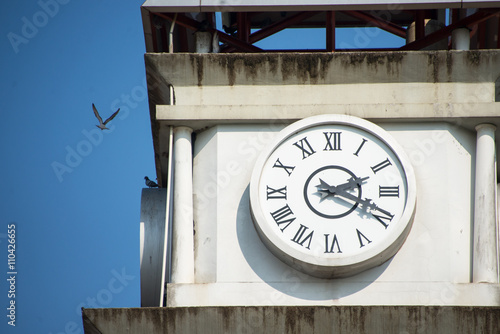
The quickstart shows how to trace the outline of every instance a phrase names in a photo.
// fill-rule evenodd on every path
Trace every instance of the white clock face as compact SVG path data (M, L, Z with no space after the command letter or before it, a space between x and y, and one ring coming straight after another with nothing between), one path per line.
M321 277L337 277L351 275L382 263L394 254L403 242L411 226L416 196L413 172L403 152L386 132L374 124L357 118L337 115L314 116L283 129L274 145L262 153L255 167L251 182L251 205L254 222L261 238L272 252L287 263L306 273Z

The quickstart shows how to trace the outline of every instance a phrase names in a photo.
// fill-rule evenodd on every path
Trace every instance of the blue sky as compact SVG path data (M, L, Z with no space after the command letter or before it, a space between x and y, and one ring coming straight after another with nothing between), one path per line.
M142 1L100 1L42 0L38 1L7 1L0 13L0 53L1 57L0 108L2 119L0 126L1 175L0 206L0 328L0 333L83 333L80 307L140 307L139 240L140 199L145 174L155 180L154 158L145 83L144 54L145 50L140 8ZM377 31L363 29L349 32L338 31L337 46L367 47L401 45L402 40ZM294 31L281 33L258 44L262 47L290 47L298 38L311 43L300 47L323 48L324 32L316 32L313 39L308 32ZM8 229L15 224L15 298L9 298ZM98 131L91 106L93 102L104 119L121 107L120 113L109 125L110 131ZM15 327L8 324L9 303L15 299Z

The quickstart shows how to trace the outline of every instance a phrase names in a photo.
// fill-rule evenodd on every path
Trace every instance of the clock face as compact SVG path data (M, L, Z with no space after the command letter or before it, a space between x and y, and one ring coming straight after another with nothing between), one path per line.
M318 277L339 277L352 275L382 263L395 254L404 241L411 227L416 199L414 172L403 151L389 134L374 124L358 118L341 115L324 115L308 118L295 123L281 131L273 145L263 151L256 164L251 180L250 197L253 220L260 237L268 248L280 259L299 270Z

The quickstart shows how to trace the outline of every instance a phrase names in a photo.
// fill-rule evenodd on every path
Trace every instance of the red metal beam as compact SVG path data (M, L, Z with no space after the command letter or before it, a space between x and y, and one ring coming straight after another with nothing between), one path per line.
M487 29L486 25L486 21L484 21L479 24L478 24L477 43L477 49L486 49L486 33Z
M497 18L497 23L498 27L497 36L497 49L500 49L500 16L498 17Z
M188 40L187 29L184 27L180 26L177 30L179 35L179 52L189 52L189 45Z
M265 28L261 29L254 33L249 36L249 42L253 44L280 31L285 29L288 27L301 22L306 19L315 16L320 12L301 12L284 19L274 23ZM226 48L223 52L231 52L236 51L232 48Z
M496 8L494 9L489 9L481 10L457 22L451 24L429 35L424 38L402 46L399 50L419 50L425 47L433 44L451 35L452 31L458 28L469 27L484 21L500 13L500 9Z
M265 28L261 29L255 33L251 34L249 39L250 43L254 43L276 33L282 30L306 19L315 16L320 12L301 12L284 19L274 23Z
M360 11L344 11L342 12L358 19L371 24L379 28L389 32L400 37L405 38L407 33L406 29L389 21L380 18Z
M335 50L335 36L336 38L335 29L335 12L333 11L327 11L326 14L326 51L330 52L334 52Z
M238 12L237 15L237 33L238 39L239 39L247 43L249 42L250 28L250 24L249 20L248 13L244 12Z
M419 10L415 11L415 40L419 40L424 38L425 36L425 11L423 10Z
M153 18L151 14L154 14L151 12L149 12L150 25L152 36L153 52L158 52L157 47L157 39L156 28L153 23Z
M246 52L262 52L262 49L237 39L218 30L211 27L207 27L207 31L218 34L219 40L223 42L231 45L236 48ZM184 15L179 14L177 15L176 24L182 26L191 30L197 31L199 24L201 23L193 19L189 18ZM169 13L153 13L153 14L168 20L173 21L173 14Z

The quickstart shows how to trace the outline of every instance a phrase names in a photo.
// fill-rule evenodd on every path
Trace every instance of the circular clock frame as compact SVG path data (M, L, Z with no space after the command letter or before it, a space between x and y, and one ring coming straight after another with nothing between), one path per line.
M305 118L290 125L281 130L270 144L260 153L253 170L250 183L250 209L254 225L261 240L274 255L287 264L296 269L312 276L323 278L333 278L350 276L380 265L395 255L402 245L410 232L415 212L417 195L415 174L409 159L403 149L388 132L373 123L357 117L345 115L328 114ZM403 211L397 223L392 225L390 232L387 236L365 251L352 255L322 256L322 254L307 254L298 250L276 232L276 223L271 221L267 211L261 206L261 197L265 193L260 187L260 182L264 166L270 157L283 143L296 134L305 130L325 125L344 126L362 131L374 137L394 154L403 171L406 183L406 200ZM361 188L360 186L356 196L361 197ZM357 207L358 202L350 209L349 213ZM319 169L326 167L318 165ZM303 195L306 199L305 189Z

